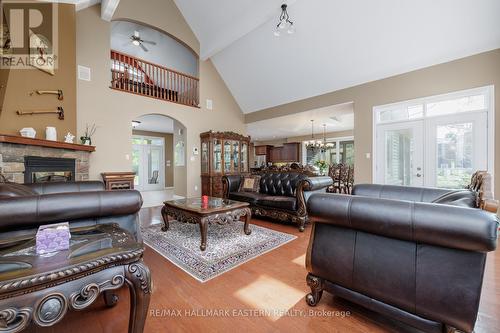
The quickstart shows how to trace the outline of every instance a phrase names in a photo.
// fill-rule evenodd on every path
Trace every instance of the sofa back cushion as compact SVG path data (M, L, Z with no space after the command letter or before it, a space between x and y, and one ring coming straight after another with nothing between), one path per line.
M15 197L28 196L37 195L37 192L36 192L29 187L21 184L13 183L0 183L0 198L6 198Z
M432 203L442 204L449 205L457 206L461 207L476 208L476 197L475 193L469 190L454 190L456 191L451 191L447 193L432 201Z
M365 196L374 198L413 201L416 202L432 202L437 199L453 190L437 188L419 187L373 184L357 184L353 187L352 194L358 196Z
M307 176L303 174L299 173L266 173L261 175L260 184L260 194L266 194L272 196L285 196L292 197L296 195L296 189L299 183L303 180L307 178Z

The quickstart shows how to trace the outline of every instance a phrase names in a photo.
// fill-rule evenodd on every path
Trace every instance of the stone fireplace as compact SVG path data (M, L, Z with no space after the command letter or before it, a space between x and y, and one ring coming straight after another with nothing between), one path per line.
M2 137L7 140L17 140L19 137L0 135L0 171L7 180L18 183L27 183L45 181L80 181L89 179L89 162L90 154L94 147L56 142L46 142L46 140L32 139L25 140L20 143L14 143L2 141ZM59 145L62 147L50 147Z

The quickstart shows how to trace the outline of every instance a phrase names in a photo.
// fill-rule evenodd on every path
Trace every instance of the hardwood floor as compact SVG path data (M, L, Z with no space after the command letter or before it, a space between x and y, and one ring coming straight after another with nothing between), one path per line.
M311 308L305 303L304 298L308 290L305 280L306 272L304 265L304 259L310 231L310 226L301 234L296 227L254 219L253 223L299 236L296 240L246 263L205 283L199 282L152 250L147 248L144 259L152 271L154 286L145 332L149 333L164 332L235 332L239 330L247 332L413 332L419 332L412 328L386 318L348 302L333 297L326 292L317 307ZM106 308L100 298L91 308L84 311L69 313L62 322L50 328L32 328L30 332L98 333L102 332L117 333L127 332L129 304L127 289L119 290L120 301L113 309ZM500 331L500 256L495 252L488 256L478 320L475 329L475 333L496 332ZM147 224L161 221L159 209L150 208L141 210L142 223ZM245 316L245 311L266 309L289 310L289 316L274 313L270 316ZM202 316L204 310L218 310L220 316ZM308 314L310 310L317 311L317 316L292 316L302 311ZM327 316L325 311L337 311ZM233 309L238 316L233 316Z

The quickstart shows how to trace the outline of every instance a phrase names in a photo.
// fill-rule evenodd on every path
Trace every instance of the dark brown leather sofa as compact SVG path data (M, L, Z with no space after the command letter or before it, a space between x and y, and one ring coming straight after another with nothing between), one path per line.
M138 213L142 205L142 198L139 192L134 190L118 191L105 191L103 183L98 181L86 181L84 182L61 182L30 184L22 185L10 183L0 183L0 240L15 236L34 232L39 225L60 222L70 222L71 227L88 226L97 224L118 223L120 227L129 231L140 241L139 220Z
M318 303L324 290L427 332L442 332L457 329L472 333L477 316L487 252L495 250L497 243L498 220L496 215L476 208L481 205L482 191L465 190L455 191L398 186L358 185L353 188L353 195L319 194L312 196L308 202L308 209L313 225L306 261L308 271L307 282L312 291L305 299L311 307Z
M223 177L224 197L230 199L238 201L249 202L253 214L268 217L282 221L296 223L300 231L304 231L308 217L306 207L307 199L314 193L322 192L325 193L327 188L332 185L333 181L330 177L310 177L302 173L290 172L269 172L260 175L259 192L240 192L239 189L243 177L239 175L231 175Z

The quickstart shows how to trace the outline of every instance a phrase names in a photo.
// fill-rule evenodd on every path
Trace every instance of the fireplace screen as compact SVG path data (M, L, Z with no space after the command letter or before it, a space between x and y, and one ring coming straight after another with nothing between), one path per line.
M25 156L25 183L55 182L66 181L75 181L75 159L29 156Z
M71 171L56 171L52 172L32 172L32 183L49 182L70 181L74 179L73 174Z

